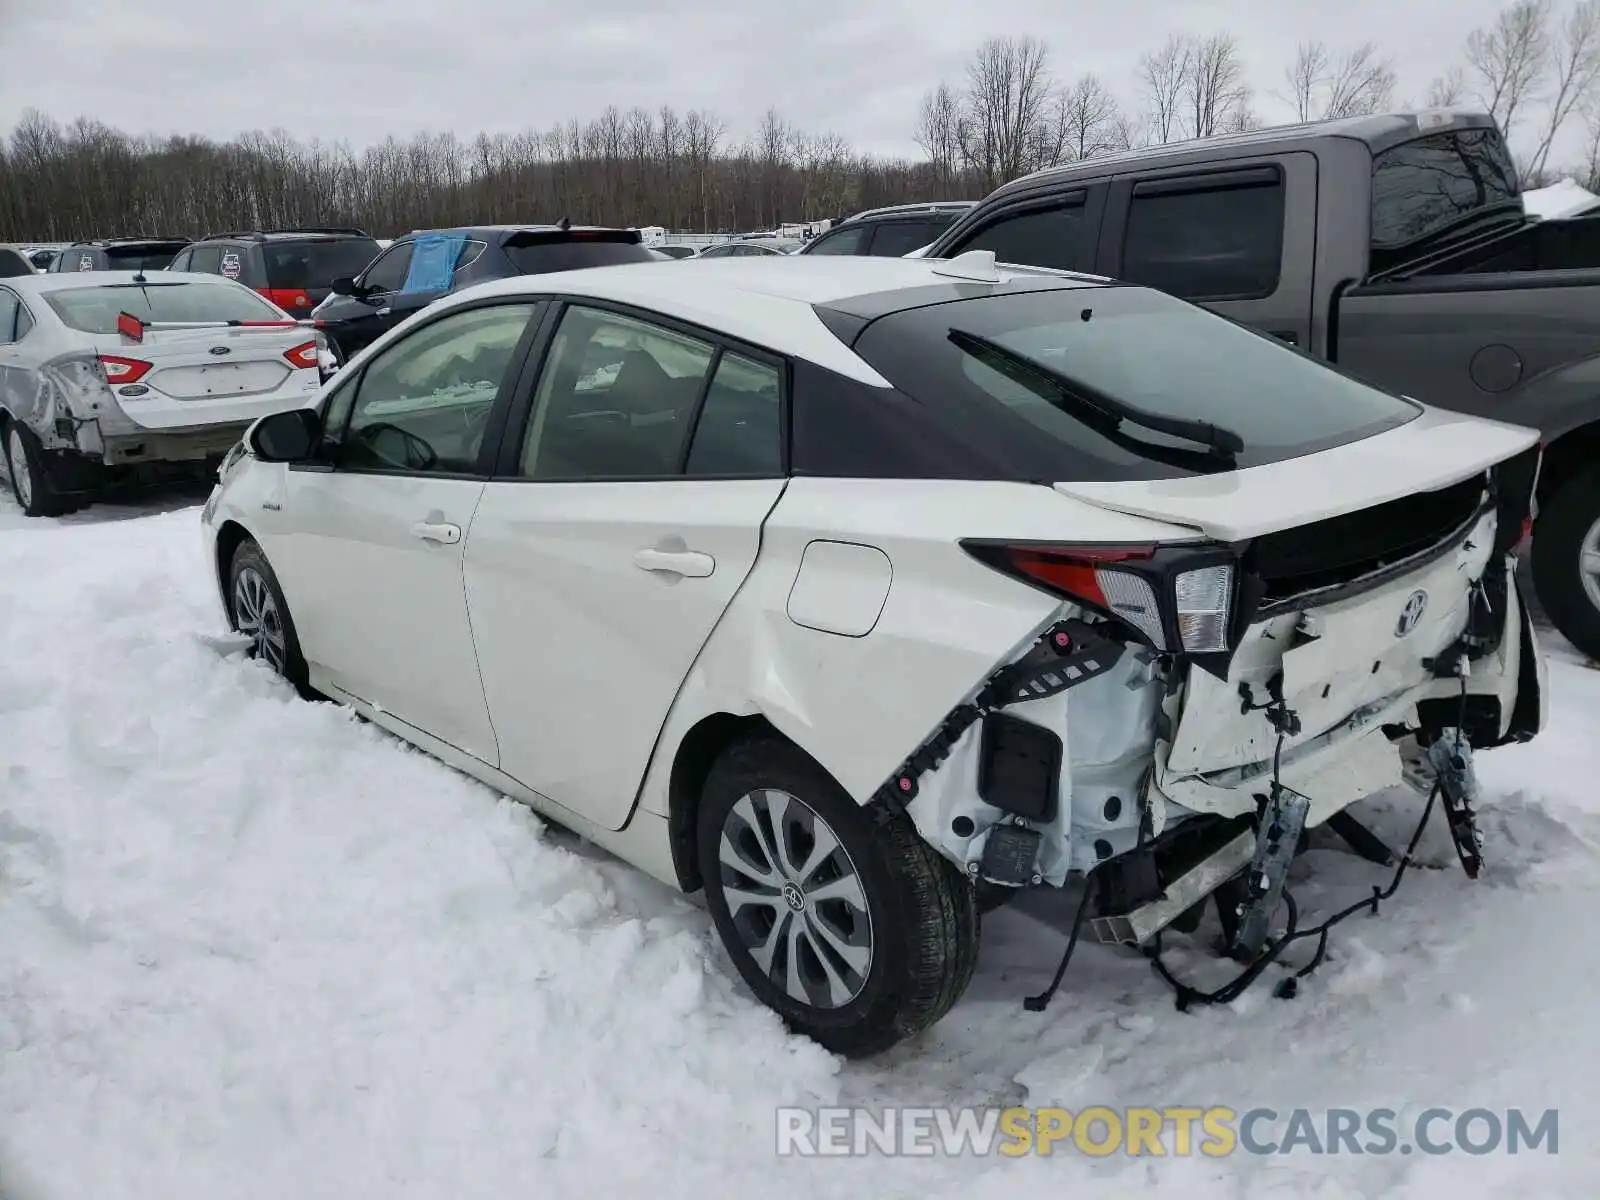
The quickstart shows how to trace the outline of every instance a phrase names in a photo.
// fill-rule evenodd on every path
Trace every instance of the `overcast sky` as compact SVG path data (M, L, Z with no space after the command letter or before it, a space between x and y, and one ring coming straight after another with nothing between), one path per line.
M1093 70L1132 103L1138 57L1175 31L1236 34L1264 118L1286 119L1283 73L1300 39L1323 38L1335 51L1372 36L1392 57L1401 81L1397 102L1422 98L1429 80L1458 60L1466 32L1491 18L1504 0L1111 0L985 0L971 4L901 0L728 0L674 5L633 0L333 0L242 3L238 0L0 0L0 128L9 129L30 105L62 119L85 114L130 131L230 136L244 130L282 127L294 135L363 143L422 130L511 131L593 116L609 105L713 109L738 137L750 132L769 103L802 129L838 132L862 150L915 155L912 131L920 94L942 77L956 83L974 47L988 36L1032 34L1047 41L1059 77Z

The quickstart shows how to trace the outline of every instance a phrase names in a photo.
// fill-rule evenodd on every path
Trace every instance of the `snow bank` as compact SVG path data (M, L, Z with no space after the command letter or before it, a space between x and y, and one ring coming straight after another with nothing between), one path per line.
M1600 760L1590 741L1600 674L1555 666L1556 726L1535 745L1483 759L1491 864L1484 882L1468 884L1437 837L1427 853L1449 869L1418 872L1379 920L1354 919L1334 936L1331 961L1292 1004L1253 992L1233 1008L1181 1014L1137 956L1086 946L1054 1007L1039 1016L1020 1007L1054 967L1075 897L1037 896L988 920L981 972L965 1002L932 1034L873 1063L845 1066L784 1030L738 986L699 909L332 705L308 705L230 647L199 552L196 510L102 506L58 522L27 521L0 506L0 955L0 1187L10 1199L413 1197L836 1197L1041 1196L1078 1188L1098 1196L1273 1197L1592 1195L1600 1174L1583 1119L1594 1113L1599 1040L1589 1019L1600 978L1600 826L1589 786ZM774 1106L832 1103L1122 1104L1562 1106L1563 1151L1559 1159L1264 1159L774 1160ZM1324 848L1297 869L1296 895L1312 914L1361 895L1386 873ZM1415 808L1372 803L1375 823L1396 839ZM1218 969L1193 951L1178 959L1186 971Z
M1551 219L1573 216L1591 210L1600 205L1600 196L1589 191L1569 177L1551 186L1523 192L1522 197L1525 211L1530 215Z

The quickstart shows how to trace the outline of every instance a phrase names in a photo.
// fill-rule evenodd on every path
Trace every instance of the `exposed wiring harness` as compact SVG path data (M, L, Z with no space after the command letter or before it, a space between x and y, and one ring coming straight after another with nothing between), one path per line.
M1318 943L1310 961L1279 981L1274 993L1282 999L1297 995L1298 981L1315 971L1325 960L1331 929L1363 909L1376 915L1381 903L1394 895L1413 860L1413 856L1444 785L1444 774L1438 773L1432 784L1416 827L1387 887L1373 886L1369 897L1352 903L1314 927L1298 929L1299 908L1286 886L1281 895L1288 919L1284 934L1268 943L1234 978L1213 990L1202 990L1179 979L1161 958L1161 936L1158 932L1145 952L1156 974L1174 989L1178 1011L1184 1011L1194 1004L1229 1004L1239 997L1295 942L1315 937ZM1043 1011L1059 988L1077 946L1085 916L1098 883L1094 871L1089 872L1065 952L1046 991L1024 999L1027 1011ZM1275 689L1271 701L1260 706L1276 731L1270 804L1277 803L1281 795L1281 757L1285 741L1299 729L1299 721ZM1455 668L1460 681L1459 716L1453 729L1459 754L1468 699L1465 663L1458 660Z

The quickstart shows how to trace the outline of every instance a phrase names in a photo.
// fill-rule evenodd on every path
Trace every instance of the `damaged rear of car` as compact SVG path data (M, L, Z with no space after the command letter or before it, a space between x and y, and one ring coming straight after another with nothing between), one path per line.
M1270 338L1152 290L1035 280L1030 284L861 297L817 308L825 323L893 388L844 412L843 381L824 389L796 379L796 475L806 474L807 395L831 395L834 427L850 429L849 465L816 474L875 474L971 489L969 503L903 509L907 526L874 538L871 515L852 516L839 540L874 543L895 563L890 597L871 636L898 641L899 714L872 713L870 727L884 731L934 702L946 662L975 660L1001 623L978 618L1021 599L1015 592L966 603L985 583L948 561L927 569L941 526L966 559L1040 598L1036 620L903 756L867 802L883 822L910 820L924 841L973 882L980 907L1087 872L1085 910L1101 940L1148 947L1166 927L1192 928L1215 896L1229 953L1250 960L1268 946L1289 864L1311 828L1327 825L1378 862L1399 859L1345 812L1352 803L1394 785L1442 780L1441 796L1464 867L1475 875L1480 853L1472 810L1471 751L1533 738L1545 721L1543 665L1515 577L1513 554L1526 532L1540 451L1535 431L1445 413L1371 388ZM831 751L851 734L827 714L807 711L802 732L846 788L859 796L867 752ZM796 479L768 522L763 556L787 553L789 514L813 481ZM979 481L1028 485L1005 493L1008 516ZM961 628L934 630L936 612Z

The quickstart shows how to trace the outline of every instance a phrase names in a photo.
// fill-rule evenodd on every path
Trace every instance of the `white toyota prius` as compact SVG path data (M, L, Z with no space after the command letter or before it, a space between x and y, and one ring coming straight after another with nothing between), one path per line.
M1344 810L1389 785L1434 783L1464 867L1477 873L1470 752L1533 737L1544 723L1543 667L1512 571L1540 455L1535 432L1448 413L1372 389L1266 336L1150 289L1001 263L982 251L947 261L811 257L613 267L491 282L429 306L352 360L313 407L261 419L229 457L202 517L226 616L266 663L304 691L329 697L705 902L740 975L795 1028L842 1054L872 1054L933 1023L954 1005L974 970L982 911L1019 892L1089 875L1093 925L1101 939L1148 947L1169 926L1190 930L1213 899L1234 955L1263 954L1293 853L1321 825L1380 860L1383 847Z

